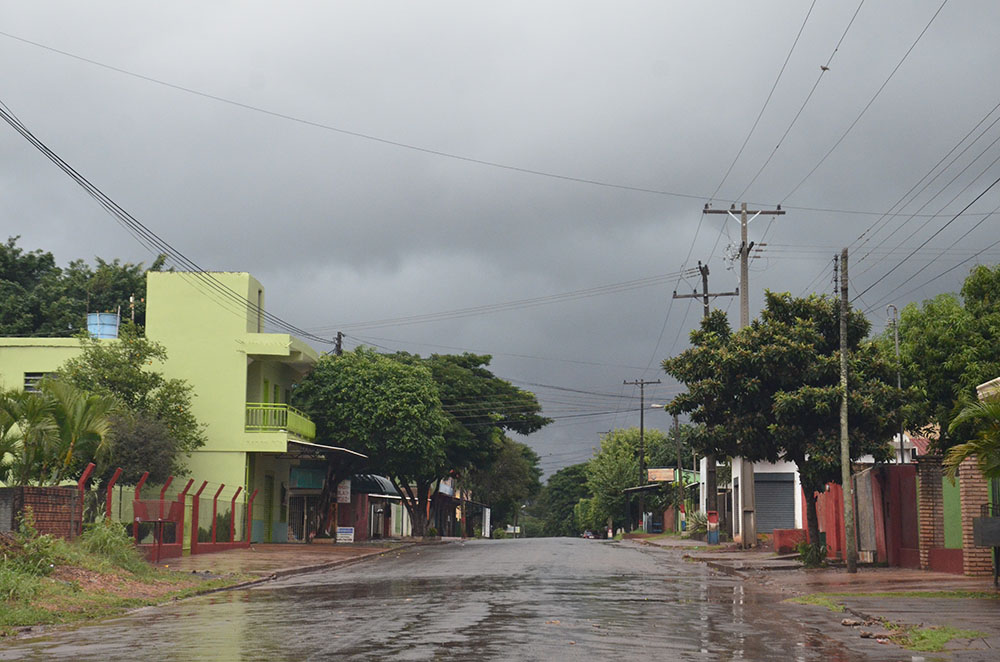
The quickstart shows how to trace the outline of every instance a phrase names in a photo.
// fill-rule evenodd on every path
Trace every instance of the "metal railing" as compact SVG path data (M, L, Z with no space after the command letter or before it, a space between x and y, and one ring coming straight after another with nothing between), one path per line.
M245 430L249 432L278 431L286 431L306 439L314 439L316 432L315 424L302 412L286 404L280 403L246 403Z

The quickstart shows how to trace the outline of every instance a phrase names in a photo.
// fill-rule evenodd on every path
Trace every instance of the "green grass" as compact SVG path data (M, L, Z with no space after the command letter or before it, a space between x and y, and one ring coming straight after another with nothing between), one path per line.
M76 622L116 615L133 608L151 605L224 588L247 581L252 576L236 574L206 580L196 575L156 568L142 558L120 525L111 523L93 525L76 541L70 542L37 533L28 514L17 535L4 541L0 556L0 637L12 634L22 627Z
M949 642L954 639L969 639L985 637L985 633L969 630L962 630L947 626L922 628L912 627L901 627L892 638L894 642L910 650L925 652L935 652L942 651Z
M1000 592L986 591L975 591L958 589L946 591L892 591L870 592L831 592L814 594L827 596L842 597L885 598L903 598L916 599L925 598L948 599L981 599L996 600L1000 599Z
M841 604L837 602L830 596L834 594L826 594L818 593L804 596L786 599L784 602L807 605L820 606L825 607L831 611L837 612L841 612L845 611L845 607Z

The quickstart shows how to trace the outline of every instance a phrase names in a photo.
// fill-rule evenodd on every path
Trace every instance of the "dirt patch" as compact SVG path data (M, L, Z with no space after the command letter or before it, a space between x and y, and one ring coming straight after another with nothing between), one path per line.
M57 566L50 576L50 579L67 584L84 593L103 595L129 599L152 600L199 585L204 580L194 577L190 580L136 579L121 575L103 573L78 567L66 566ZM57 605L40 605L53 610Z

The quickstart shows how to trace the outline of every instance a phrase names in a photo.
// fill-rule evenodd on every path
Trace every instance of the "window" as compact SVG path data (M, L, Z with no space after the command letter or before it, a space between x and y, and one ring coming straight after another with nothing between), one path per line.
M24 390L27 392L38 392L38 384L46 375L46 373L38 372L26 372L24 375Z

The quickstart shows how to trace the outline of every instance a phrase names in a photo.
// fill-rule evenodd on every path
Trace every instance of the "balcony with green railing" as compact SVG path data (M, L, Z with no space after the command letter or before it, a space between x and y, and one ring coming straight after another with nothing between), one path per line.
M246 407L245 428L246 432L287 432L308 440L313 439L316 434L315 424L302 412L289 405L281 403L247 403Z

